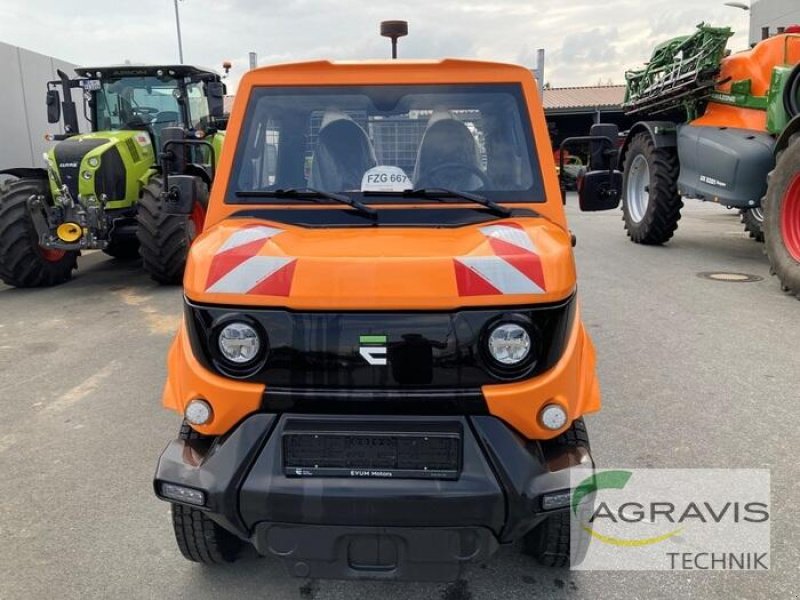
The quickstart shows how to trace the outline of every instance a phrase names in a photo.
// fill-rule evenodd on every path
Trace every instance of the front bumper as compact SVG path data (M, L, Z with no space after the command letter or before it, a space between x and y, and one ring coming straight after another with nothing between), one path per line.
M301 577L454 580L465 563L487 559L500 544L512 542L526 533L550 513L542 508L542 497L569 489L571 475L577 468L587 475L594 465L588 450L523 440L500 420L490 416L424 417L426 423L458 424L462 432L461 474L455 479L417 479L314 477L289 477L284 471L282 437L287 425L309 420L337 423L342 416L257 414L250 416L208 448L193 441L173 440L159 459L154 488L160 498L162 482L204 491L205 505L200 508L223 527L253 544L260 553L280 556L290 573ZM349 416L346 420L364 425L420 421L418 417Z

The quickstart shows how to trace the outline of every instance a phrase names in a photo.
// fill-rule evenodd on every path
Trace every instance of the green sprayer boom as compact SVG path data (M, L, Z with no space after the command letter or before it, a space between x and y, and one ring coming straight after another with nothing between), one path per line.
M625 101L623 106L627 114L647 113L654 114L684 107L691 115L697 102L707 97L713 89L721 61L725 55L727 41L733 33L729 27L710 27L700 23L695 34L673 38L657 46L644 69L627 71L625 76L627 85Z

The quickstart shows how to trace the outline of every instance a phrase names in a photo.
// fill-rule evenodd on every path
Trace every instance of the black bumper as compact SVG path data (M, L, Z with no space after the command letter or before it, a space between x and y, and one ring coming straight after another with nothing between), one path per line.
M159 461L155 479L156 494L161 498L161 483L171 483L204 491L205 506L199 508L228 530L253 544L260 553L279 556L293 575L328 578L380 578L448 581L457 578L463 564L488 558L501 543L511 542L525 534L550 513L542 509L542 496L569 489L571 469L594 467L588 451L525 441L494 416L424 417L425 424L459 425L463 440L459 477L448 479L408 479L341 477L291 477L285 473L282 442L284 430L305 421L337 423L342 416L257 414L248 418L227 435L217 440L210 448L192 441L174 440L166 448ZM387 417L346 417L366 427L387 423ZM388 419L392 424L420 422L419 417L395 416Z

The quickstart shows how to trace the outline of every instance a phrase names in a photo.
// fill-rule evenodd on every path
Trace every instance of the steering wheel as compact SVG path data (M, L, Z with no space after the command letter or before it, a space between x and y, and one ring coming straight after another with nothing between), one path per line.
M135 115L143 114L146 115L154 115L160 112L158 109L152 107L142 106L131 106L131 112Z
M446 170L453 170L476 176L481 182L481 188L487 189L490 185L490 181L484 172L476 166L458 162L447 162L435 166L428 170L424 175L419 178L422 181L435 180L436 174ZM418 182L418 187L429 187Z

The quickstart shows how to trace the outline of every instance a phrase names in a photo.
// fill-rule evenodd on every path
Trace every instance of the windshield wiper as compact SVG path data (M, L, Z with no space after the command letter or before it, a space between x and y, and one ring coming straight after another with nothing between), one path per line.
M296 188L285 188L287 189L267 190L240 190L235 192L236 197L267 197L282 198L305 199L316 199L321 198L336 201L347 205L355 209L359 212L373 219L377 218L377 211L361 202L346 195L310 188L294 189Z
M489 199L479 195L467 192L443 188L418 188L420 189L405 190L401 193L405 197L420 197L433 199L442 198L457 198L462 199L482 205L498 216L510 217L513 211Z

